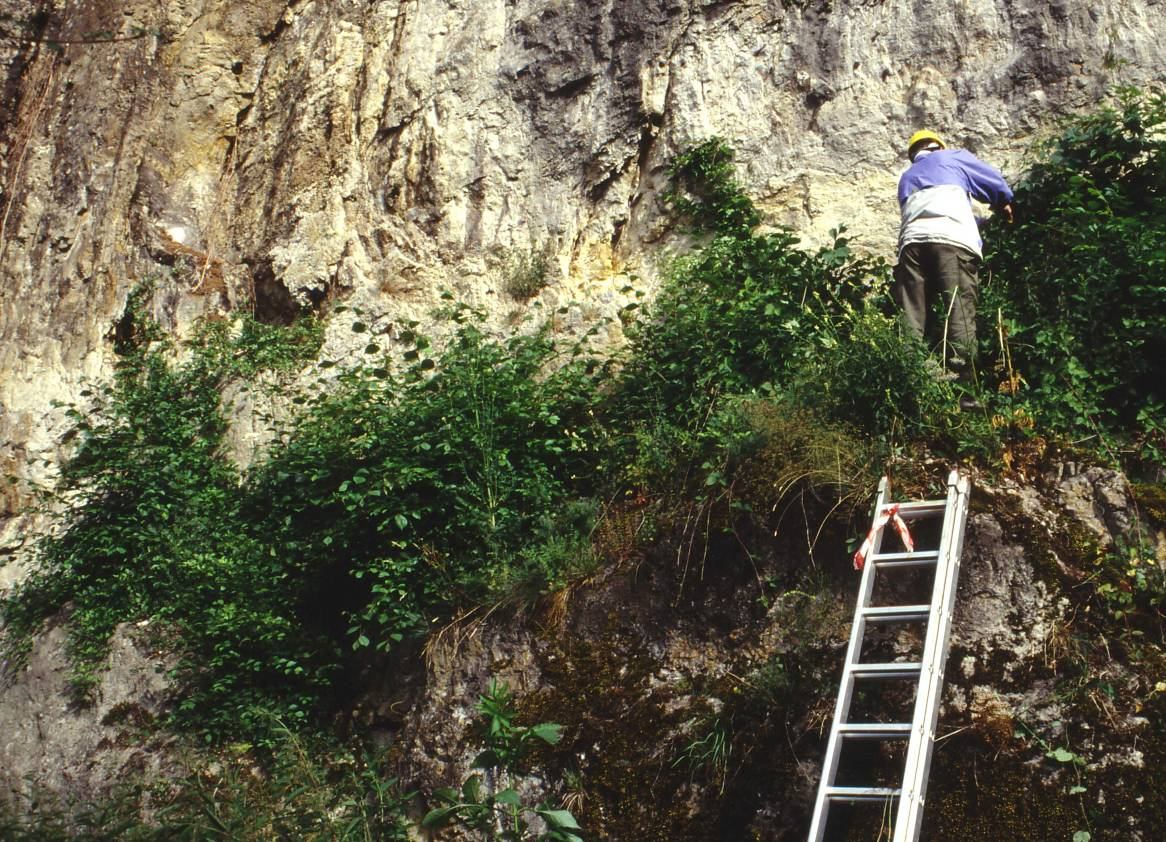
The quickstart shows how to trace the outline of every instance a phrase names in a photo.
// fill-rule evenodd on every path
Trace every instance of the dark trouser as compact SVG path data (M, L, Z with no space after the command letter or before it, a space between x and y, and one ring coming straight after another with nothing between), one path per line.
M975 321L979 258L970 251L950 244L921 242L905 246L895 267L892 295L902 311L904 323L934 351L942 353L946 363L963 374L970 373L970 365L976 350Z

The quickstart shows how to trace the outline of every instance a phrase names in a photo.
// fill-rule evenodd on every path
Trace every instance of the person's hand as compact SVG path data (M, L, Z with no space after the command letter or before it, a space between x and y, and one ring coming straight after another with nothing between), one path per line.
M1001 211L1009 224L1014 223L1014 214L1012 205L1009 203L1002 206Z

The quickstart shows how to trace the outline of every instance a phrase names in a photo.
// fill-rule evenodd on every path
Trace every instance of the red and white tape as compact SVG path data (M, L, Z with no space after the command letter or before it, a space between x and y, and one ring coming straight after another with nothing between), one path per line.
M854 556L854 566L856 570L861 570L879 532L885 527L888 522L892 523L898 533L907 552L914 552L914 544L906 524L899 514L900 505L896 503L886 507L883 513L875 522L859 549Z

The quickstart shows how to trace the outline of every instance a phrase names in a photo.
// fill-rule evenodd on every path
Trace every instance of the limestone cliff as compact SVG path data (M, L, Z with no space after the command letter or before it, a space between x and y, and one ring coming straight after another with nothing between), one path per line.
M0 107L0 438L4 473L37 480L59 459L66 422L54 402L76 400L82 380L109 372L112 336L130 289L147 276L165 279L154 306L179 335L205 312L246 306L269 321L338 297L370 309L385 332L405 318L425 318L443 287L489 306L500 320L516 307L500 290L500 268L511 254L547 249L551 263L547 304L583 303L567 323L613 314L620 304L621 272L635 270L648 277L664 236L657 199L662 167L681 144L716 133L734 139L747 188L776 224L790 225L814 242L844 222L866 247L887 255L896 222L892 191L905 135L929 125L1002 165L1059 113L1095 102L1113 82L1161 78L1165 61L1158 46L1166 11L1156 2L1047 3L1007 0L949 3L653 0L646 2L407 0L367 3L350 0L115 2L104 0L4 0L0 5L4 95ZM24 487L6 489L1 515L10 517L26 505ZM336 330L327 352L345 352L345 331ZM5 543L20 540L11 522Z
M271 323L342 302L363 308L374 331L393 338L407 320L425 320L444 289L482 306L502 325L528 305L505 292L506 267L518 255L547 255L549 284L536 298L548 309L567 308L560 327L570 333L619 312L630 273L649 285L673 241L659 201L668 160L686 143L715 134L733 139L744 184L773 225L788 225L816 244L844 222L862 247L890 258L897 217L893 193L905 136L926 125L1015 173L1022 150L1061 114L1095 103L1115 83L1162 80L1166 5L1152 0L1042 3L1026 0L777 2L486 0L173 0L0 0L0 471L17 481L0 487L0 585L20 577L19 560L38 524L27 512L32 484L49 480L70 445L64 404L79 399L86 380L108 376L128 295L144 279L156 279L153 313L177 337L204 315L244 309ZM430 787L454 782L474 753L459 741L488 674L530 693L529 713L569 725L571 762L593 780L591 831L606 838L794 838L818 762L813 703L792 723L741 715L765 732L738 769L759 779L722 803L668 755L741 686L738 675L805 644L790 636L803 608L782 603L758 608L753 583L729 576L706 587L700 605L674 613L677 583L650 564L621 566L567 594L553 616L486 623L458 647L435 641L429 668L404 686L373 692L352 718L412 752L401 773ZM968 538L978 560L968 569L956 646L961 670L949 692L945 717L969 733L938 758L936 833L953 834L979 806L963 804L968 767L952 757L962 748L979 758L1011 734L1018 711L1042 733L1056 732L1061 701L1049 665L1071 649L1072 608L1056 590L1082 576L1061 525L1108 544L1132 518L1128 489L1112 475L1043 464L1040 493L1006 484L983 488ZM91 795L123 769L162 763L158 747L128 743L125 718L148 717L163 705L165 659L124 627L114 642L117 668L101 681L93 709L67 707L59 628L39 640L20 682L0 691L7 727L0 745L3 786ZM1153 838L1155 816L1135 816L1152 780L1141 769L1166 757L1138 715L1114 705L1112 695L1140 679L1115 665L1108 687L1080 690L1097 706L1114 759L1106 761L1101 738L1082 738L1134 838ZM1034 750L1012 754L997 790L1064 783L1031 768ZM1044 821L1067 829L1075 818L1049 797L990 831ZM347 320L328 324L323 355L335 360L359 351ZM244 405L237 414L236 451L244 460L260 433ZM839 603L820 599L816 626L836 633L844 621ZM644 746L639 726L665 723L667 744ZM822 690L830 640L814 642L824 667L809 683Z

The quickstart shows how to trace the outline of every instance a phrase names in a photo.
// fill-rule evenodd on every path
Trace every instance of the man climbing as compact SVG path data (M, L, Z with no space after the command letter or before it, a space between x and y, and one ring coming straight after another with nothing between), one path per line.
M947 150L939 135L923 129L909 139L907 154L912 163L899 180L898 195L901 211L898 263L894 270L893 297L901 309L907 327L925 341L932 350L941 351L946 369L954 372L960 381L970 382L975 351L975 309L982 242L969 196L999 211L1011 222L1013 193L1000 172L965 150ZM975 406L974 400L966 397L962 403L966 408Z

